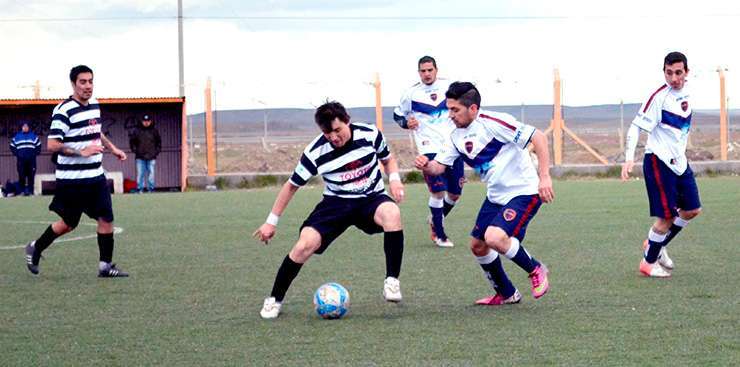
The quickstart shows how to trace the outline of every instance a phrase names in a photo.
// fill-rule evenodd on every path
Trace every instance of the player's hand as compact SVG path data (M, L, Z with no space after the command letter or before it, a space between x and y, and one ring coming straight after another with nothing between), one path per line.
M414 164L416 168L423 171L425 167L426 167L429 161L428 157L424 155L420 155L415 158Z
M104 151L104 147L101 145L95 144L90 144L78 152L80 152L80 156L85 157L89 157L93 155L101 153Z
M546 203L551 203L554 199L554 194L551 177L548 175L540 176L540 180L538 190L540 198Z
M622 164L621 177L621 178L623 182L628 180L629 179L629 175L632 171L634 166L634 161L630 160L631 161L626 161Z
M400 181L395 180L389 182L390 190L392 196L396 201L398 203L404 202L403 201L405 197L404 186L402 182Z
M276 226L268 223L263 223L252 235L253 237L267 245L272 238L275 234L276 230Z
M127 159L127 155L121 150L117 148L115 148L112 150L112 154L116 156L120 161L123 161Z
M419 121L413 116L409 116L407 120L407 125L408 129L415 130L419 125Z

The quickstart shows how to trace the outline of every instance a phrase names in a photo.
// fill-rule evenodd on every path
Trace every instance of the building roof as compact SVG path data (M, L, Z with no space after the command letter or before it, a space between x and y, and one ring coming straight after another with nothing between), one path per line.
M122 98L96 98L100 104L116 104L131 103L135 104L139 103L141 104L164 103L185 103L185 97L124 97ZM51 99L0 99L0 106L37 105L56 105L65 99L61 98L53 98Z

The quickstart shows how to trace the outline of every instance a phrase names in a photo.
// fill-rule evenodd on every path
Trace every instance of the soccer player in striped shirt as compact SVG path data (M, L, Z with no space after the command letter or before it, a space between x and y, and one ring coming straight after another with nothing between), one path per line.
M633 168L635 151L639 138L639 131L643 130L648 133L643 164L643 170L648 197L651 216L656 218L643 245L644 253L638 269L646 277L670 277L674 264L667 254L666 247L673 238L694 218L701 213L701 205L697 186L685 153L687 144L692 114L686 83L686 77L689 71L686 56L679 52L670 52L664 59L663 70L666 83L653 92L638 112L627 133L625 157L621 175L623 182L627 180Z
M418 155L414 165L428 175L440 175L459 158L474 169L487 184L487 193L471 233L471 249L496 294L476 301L479 305L498 305L518 303L522 296L509 279L502 266L499 254L506 256L529 274L534 299L542 297L549 290L548 268L529 254L522 244L528 224L537 212L542 202L550 202L555 198L549 173L549 155L547 141L543 133L531 126L521 123L508 114L480 110L481 96L473 84L468 82L456 82L451 84L446 94L448 111L456 127L438 155L432 161L424 155ZM532 162L527 147L531 141L538 159L538 169Z
M120 160L126 160L126 154L115 146L101 131L100 110L97 100L93 96L93 71L83 64L70 69L70 78L73 95L54 107L47 145L49 150L57 154L56 163L56 190L49 208L62 218L50 225L38 239L29 243L25 249L27 269L33 274L39 274L39 262L43 251L50 246L55 239L73 230L78 225L83 213L97 221L97 240L100 253L98 271L98 277L128 277L127 273L120 270L112 262L114 244L113 233L113 215L111 198L102 166L103 152L107 149Z
M390 302L398 302L402 299L399 280L403 251L404 239L399 207L386 193L379 165L381 163L388 174L391 195L398 202L403 201L404 193L395 159L391 154L382 133L373 125L353 122L343 106L337 102L329 102L317 108L314 118L322 133L307 146L291 178L283 185L265 222L252 235L266 244L274 237L279 218L298 189L306 184L314 175L321 175L325 183L324 197L302 224L297 242L279 267L270 296L265 299L260 315L266 319L276 318L280 312L285 294L302 267L313 254L322 254L330 244L348 228L353 225L368 234L384 232L384 249L386 260L386 276L383 288L384 298Z

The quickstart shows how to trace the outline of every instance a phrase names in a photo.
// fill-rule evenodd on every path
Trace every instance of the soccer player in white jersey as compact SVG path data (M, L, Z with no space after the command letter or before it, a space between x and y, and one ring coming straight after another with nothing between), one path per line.
M456 127L440 152L433 161L422 155L416 157L415 166L429 175L439 175L459 157L475 170L487 184L487 193L471 233L472 238L470 246L473 253L495 291L494 295L475 301L481 305L499 305L517 303L523 298L506 275L498 255L505 255L529 274L533 298L540 298L549 290L548 268L529 254L522 244L528 224L537 212L542 202L549 203L555 198L549 173L549 156L547 140L542 132L529 125L523 124L508 114L480 110L481 96L475 86L468 82L456 82L451 84L446 94L449 115ZM538 169L532 162L527 147L531 142L538 159Z
M313 254L322 254L330 244L348 228L353 225L368 234L384 232L384 249L386 260L386 276L383 287L383 295L388 302L399 302L402 298L398 277L401 269L404 239L399 207L385 192L379 162L388 174L391 195L399 202L403 200L404 194L396 160L391 154L382 133L373 125L352 122L344 107L339 102L329 102L316 109L315 120L322 132L306 147L292 176L282 187L266 220L252 235L266 244L271 240L275 233L279 218L298 189L306 184L312 176L321 175L325 183L324 197L302 224L298 241L283 261L277 273L270 296L265 299L260 315L266 319L276 318L280 312L285 294L302 267Z
M402 97L399 105L394 111L394 120L403 128L413 130L418 153L426 156L431 160L436 156L446 139L455 127L448 115L444 94L449 86L449 81L437 77L437 67L435 59L429 56L424 56L418 60L418 72L421 80L406 91ZM454 247L453 242L448 238L443 225L444 219L452 209L461 195L464 182L464 166L462 160L458 159L441 175L435 176L424 175L424 177L430 191L429 206L431 214L428 220L431 227L431 237L433 242L440 247Z
M70 78L73 95L54 107L47 145L49 150L57 154L56 161L56 189L49 208L62 218L50 225L38 239L29 243L25 249L27 269L33 274L39 274L39 262L43 251L50 246L55 239L73 230L78 224L83 213L97 221L97 240L100 254L99 259L98 276L103 278L120 277L127 277L129 274L119 269L112 262L114 243L113 235L114 229L111 197L102 165L103 152L107 149L120 160L126 160L126 154L115 146L101 131L100 108L96 99L92 97L93 91L93 71L83 64L70 69Z
M639 271L644 275L650 277L670 277L674 264L668 255L665 247L687 224L701 212L701 205L697 186L685 153L687 144L692 114L686 83L686 77L689 71L686 56L679 52L670 52L664 59L663 70L666 83L655 90L641 107L630 127L627 134L625 158L621 174L622 180L626 181L633 168L635 151L639 138L639 131L644 129L648 134L643 163L643 170L648 197L651 217L657 217L643 244L644 254L639 266Z

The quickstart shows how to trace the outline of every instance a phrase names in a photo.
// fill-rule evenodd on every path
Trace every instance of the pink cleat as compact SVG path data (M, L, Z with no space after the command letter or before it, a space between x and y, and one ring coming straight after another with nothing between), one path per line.
M478 305L488 305L492 306L508 304L515 304L520 302L522 297L519 291L515 290L514 294L510 298L505 298L501 295L497 293L496 295L484 298L476 301L475 304Z
M549 288L548 274L549 270L543 263L535 268L533 272L529 274L529 276L532 286L532 294L535 299L539 298L546 294Z

